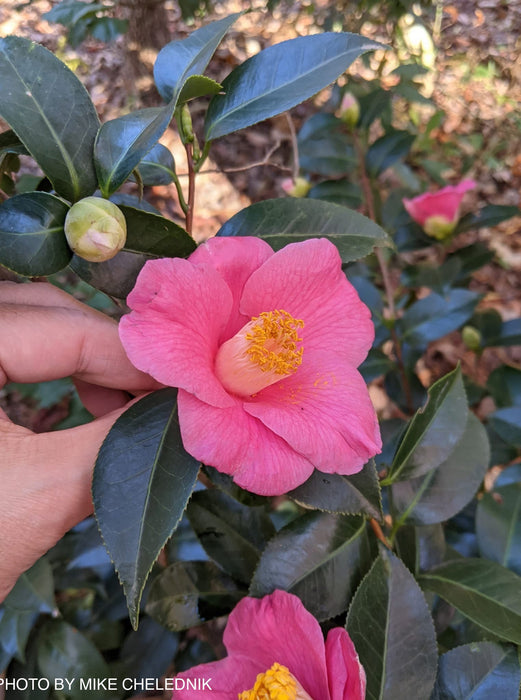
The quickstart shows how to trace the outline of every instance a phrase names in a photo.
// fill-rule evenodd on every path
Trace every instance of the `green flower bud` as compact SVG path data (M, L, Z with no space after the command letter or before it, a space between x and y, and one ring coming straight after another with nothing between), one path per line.
M462 337L463 341L467 348L471 350L476 351L480 350L481 346L482 338L480 331L473 326L467 325L462 330Z
M72 206L67 215L64 228L66 237L69 245L76 255L90 262L102 262L113 258L123 247L126 241L126 222L122 211L114 204L108 200L97 197L88 197L81 200Z
M358 100L350 93L345 93L342 100L339 110L339 117L346 125L350 129L354 128L358 122L360 115L360 106Z
M298 176L294 181L292 178L286 178L281 182L281 186L285 193L292 197L301 198L305 197L311 188L311 184L306 178Z

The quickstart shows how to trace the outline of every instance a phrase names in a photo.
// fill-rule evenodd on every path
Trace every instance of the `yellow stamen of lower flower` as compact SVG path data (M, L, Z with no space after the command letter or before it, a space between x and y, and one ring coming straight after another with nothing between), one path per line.
M227 390L240 396L250 396L267 387L296 372L302 361L303 354L302 339L299 335L299 330L305 326L303 320L295 318L283 309L267 312L263 312L249 322L232 338L224 343L217 352L215 366L216 374Z
M308 693L305 691L287 667L275 662L272 667L265 672L258 675L254 687L250 690L242 692L238 694L238 700L312 700Z

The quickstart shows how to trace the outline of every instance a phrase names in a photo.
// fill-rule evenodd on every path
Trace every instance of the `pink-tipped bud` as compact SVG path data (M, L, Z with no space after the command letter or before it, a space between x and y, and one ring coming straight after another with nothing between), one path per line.
M301 177L297 177L294 181L292 178L286 178L281 182L281 186L285 193L289 196L300 198L304 198L307 194L311 188L311 183L305 178Z
M101 262L111 259L122 249L126 241L126 221L122 212L116 205L109 201L98 197L87 197L74 204L69 211L66 218L64 228L66 237L69 245L76 255L90 262Z
M344 94L338 113L340 120L351 129L355 127L358 122L360 115L360 106L358 101L355 96L348 92Z

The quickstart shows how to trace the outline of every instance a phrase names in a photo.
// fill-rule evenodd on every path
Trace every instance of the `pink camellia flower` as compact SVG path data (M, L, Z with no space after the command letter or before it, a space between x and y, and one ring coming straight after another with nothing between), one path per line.
M454 230L460 218L460 207L463 197L466 192L475 188L476 182L472 180L464 180L456 186L447 186L437 192L424 194L411 199L404 198L403 203L407 211L413 220L420 224L426 233L430 236L440 240L447 238Z
M330 630L325 642L318 622L304 607L299 598L286 592L278 590L262 599L243 598L229 616L223 640L229 655L222 660L198 666L176 676L177 688L173 694L173 700L206 700L210 697L216 700L365 700L366 676L353 644L346 630L339 627Z
M344 275L338 250L326 239L313 239L289 245L276 253L259 237L213 238L204 243L188 259L170 258L147 261L127 301L132 311L120 321L120 337L132 363L165 385L179 387L178 406L181 435L185 449L200 461L230 475L242 487L261 495L279 495L305 482L315 467L326 473L354 474L381 449L380 429L364 382L356 368L365 358L374 336L370 313Z

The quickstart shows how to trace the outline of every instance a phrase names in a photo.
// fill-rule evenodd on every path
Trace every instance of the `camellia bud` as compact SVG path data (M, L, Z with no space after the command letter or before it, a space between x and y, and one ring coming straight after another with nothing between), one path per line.
M358 100L349 92L344 94L339 110L339 119L351 129L355 127L360 117L360 108Z
M463 341L467 348L476 352L476 351L480 350L481 346L482 337L480 331L474 327L467 324L462 330L462 337Z
M304 198L307 194L311 188L311 184L306 178L302 177L298 177L294 180L291 178L286 178L281 182L281 186L285 193L290 196L298 198Z
M97 197L87 197L74 204L69 211L66 218L64 228L66 237L69 245L76 255L90 262L102 262L113 258L123 247L126 241L126 222L122 211L114 204L108 200Z

